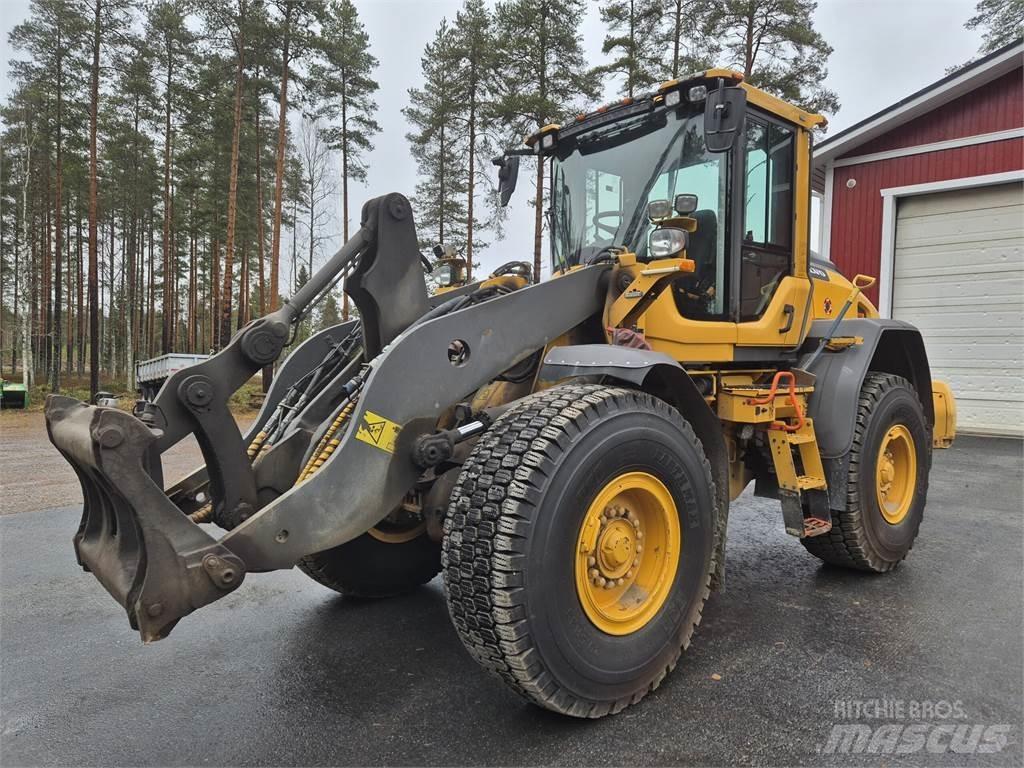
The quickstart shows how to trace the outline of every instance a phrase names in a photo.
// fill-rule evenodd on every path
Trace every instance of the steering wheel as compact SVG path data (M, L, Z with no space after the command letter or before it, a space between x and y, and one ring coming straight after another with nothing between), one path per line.
M496 268L491 274L492 277L498 277L506 275L512 275L524 278L528 281L532 278L532 267L530 263L523 261L510 261Z
M620 226L623 214L621 210L610 210L596 213L592 219L592 224L596 227L604 231L609 237L614 238L617 233ZM601 220L613 216L618 217L619 223L613 226Z

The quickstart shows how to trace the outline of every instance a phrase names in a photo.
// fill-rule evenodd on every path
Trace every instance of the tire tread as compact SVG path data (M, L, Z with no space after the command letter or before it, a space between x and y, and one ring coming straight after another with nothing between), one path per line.
M546 668L531 637L526 612L523 572L528 541L544 488L558 468L559 460L590 424L615 411L626 409L650 409L676 423L702 456L705 479L714 495L711 468L692 429L670 405L642 392L622 388L571 383L531 395L510 409L481 437L467 461L452 494L444 526L442 561L447 604L458 635L474 659L526 700L551 710L577 717L595 718L618 712L657 688L676 663L699 622L715 567L713 553L701 585L694 621L684 628L681 641L665 667L640 689L614 701L592 701L580 698L558 684Z

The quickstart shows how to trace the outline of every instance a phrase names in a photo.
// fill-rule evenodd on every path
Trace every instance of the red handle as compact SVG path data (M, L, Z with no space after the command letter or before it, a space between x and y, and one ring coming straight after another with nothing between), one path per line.
M787 432L796 432L804 426L804 417L796 396L796 378L792 371L778 371L773 378L769 392L765 397L749 399L750 404L767 404L772 402L777 395L780 384L783 378L787 378L789 382L787 395L789 404L792 405L797 415L797 424L788 426L785 422L779 421L773 422L770 428L783 430Z

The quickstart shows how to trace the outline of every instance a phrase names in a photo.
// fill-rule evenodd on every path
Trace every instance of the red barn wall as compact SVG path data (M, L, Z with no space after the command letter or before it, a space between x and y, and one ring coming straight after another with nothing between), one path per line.
M882 189L1005 172L1024 169L1024 137L834 168L829 257L848 276L861 273L877 276L880 270L881 225L883 201L880 193ZM1024 72L1022 68L852 150L845 158L985 133L1024 127ZM867 292L873 302L878 303L877 285ZM848 188L849 180L855 180L855 186Z

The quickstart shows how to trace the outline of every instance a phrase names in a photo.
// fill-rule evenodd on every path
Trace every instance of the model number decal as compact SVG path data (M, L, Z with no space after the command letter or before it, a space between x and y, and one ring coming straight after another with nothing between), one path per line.
M808 267L808 271L809 275L815 278L820 280L829 281L829 277L827 272L819 267L813 265Z

